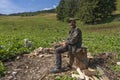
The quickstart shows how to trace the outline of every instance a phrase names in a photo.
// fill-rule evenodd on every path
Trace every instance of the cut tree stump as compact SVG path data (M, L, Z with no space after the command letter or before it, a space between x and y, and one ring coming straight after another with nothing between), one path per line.
M82 69L81 70L89 68L88 67L88 63L87 52L87 48L85 47L80 47L82 48L78 49L74 55L74 66L76 69L78 68Z

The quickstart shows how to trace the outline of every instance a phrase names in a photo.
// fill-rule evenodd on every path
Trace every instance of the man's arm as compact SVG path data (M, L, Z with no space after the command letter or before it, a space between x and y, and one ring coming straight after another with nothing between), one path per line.
M70 37L68 41L67 39L67 44L72 45L73 45L78 42L79 38L78 40L79 37L78 36L80 32L77 28L73 33L73 37L72 35L71 38Z

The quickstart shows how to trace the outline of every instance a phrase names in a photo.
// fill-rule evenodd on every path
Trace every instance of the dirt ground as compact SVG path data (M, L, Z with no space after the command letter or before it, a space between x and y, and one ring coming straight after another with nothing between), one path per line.
M66 74L68 75L73 71L68 71L55 74L53 74L49 73L49 70L54 67L55 63L55 55L53 54L44 54L37 56L33 57L19 56L18 59L14 60L16 61L5 62L5 66L7 67L8 71L6 75L4 77L0 78L0 80L54 80L56 76L60 75L61 76ZM62 67L66 66L67 62L66 60L68 59L67 57L65 58L63 58L63 63L64 61L63 65L65 65Z
M54 67L55 63L55 55L53 54L41 54L36 56L30 57L24 55L20 56L19 56L13 61L5 62L5 66L6 66L8 70L5 76L1 78L0 79L1 80L55 80L56 76L71 76L72 73L76 71L73 69L74 70L70 70L63 72L54 74L50 73L49 74L49 69L53 67ZM108 63L107 65L107 60L104 60L104 55L97 56L97 58L93 60L91 60L91 62L89 64L90 67L100 64L103 68L106 74L109 78L111 80L120 80L120 74L116 72L111 71L109 68ZM63 56L62 61L63 59L62 67L65 67L67 65L68 57L65 56L67 55L66 52ZM110 60L109 58L108 60Z

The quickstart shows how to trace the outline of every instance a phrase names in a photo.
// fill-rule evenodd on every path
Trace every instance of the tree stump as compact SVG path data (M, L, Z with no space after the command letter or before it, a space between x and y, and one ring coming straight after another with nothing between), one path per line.
M87 52L87 48L85 47L80 47L82 48L78 49L74 55L74 66L76 69L78 68L82 69L81 70L89 68L88 67L88 63Z

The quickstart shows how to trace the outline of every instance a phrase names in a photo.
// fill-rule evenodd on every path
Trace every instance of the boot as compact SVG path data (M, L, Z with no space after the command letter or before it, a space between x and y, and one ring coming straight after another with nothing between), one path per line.
M50 73L57 73L62 72L62 69L60 68L55 67L51 69L50 68Z

